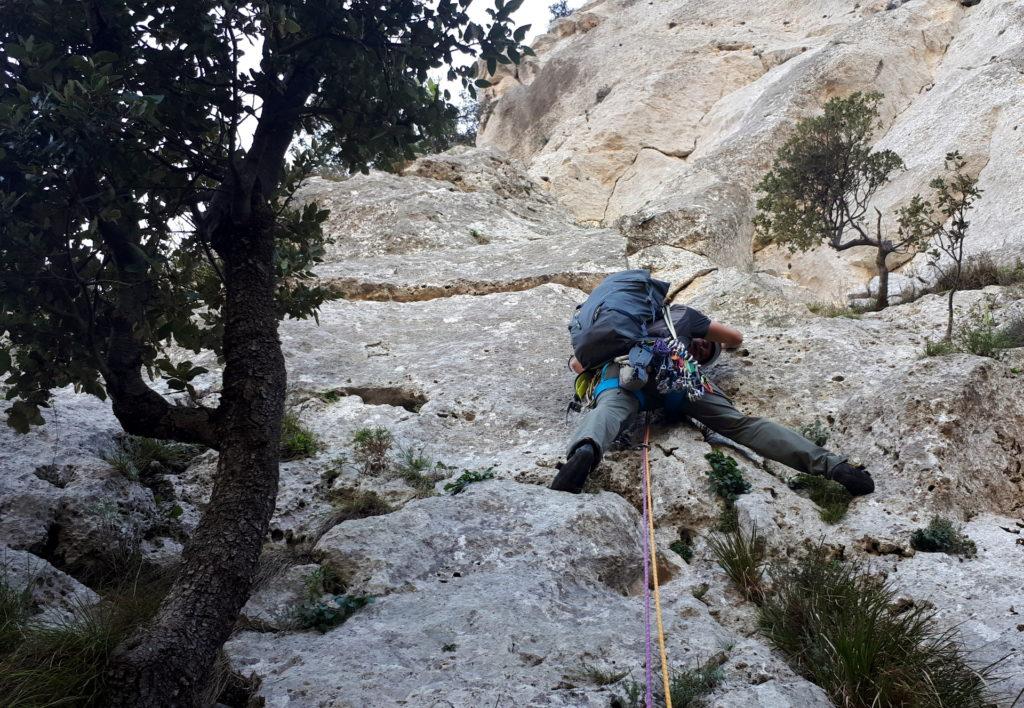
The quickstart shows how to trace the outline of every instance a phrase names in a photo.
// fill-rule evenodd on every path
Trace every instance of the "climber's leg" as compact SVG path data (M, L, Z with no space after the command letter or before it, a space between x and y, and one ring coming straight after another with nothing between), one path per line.
M639 402L636 394L616 387L607 390L600 394L593 408L585 413L571 437L567 446L567 457L571 455L582 442L589 442L596 447L596 464L621 432L625 430L639 409ZM605 372L605 379L618 380L618 365L610 365Z
M715 390L685 404L686 414L695 418L713 430L747 447L765 457L805 473L829 476L833 468L845 462L847 458L816 445L795 431L767 419L742 414L716 386Z

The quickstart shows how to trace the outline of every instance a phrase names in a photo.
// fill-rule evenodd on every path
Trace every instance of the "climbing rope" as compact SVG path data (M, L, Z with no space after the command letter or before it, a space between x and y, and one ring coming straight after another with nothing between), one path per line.
M653 584L653 590L662 679L666 708L672 708L669 686L669 677L664 635L657 570L657 555L655 543L650 467L650 414L646 418L642 452L643 521L645 527L643 545L644 558L645 638L646 704L647 708L653 708L652 630L650 618L651 614L651 589Z

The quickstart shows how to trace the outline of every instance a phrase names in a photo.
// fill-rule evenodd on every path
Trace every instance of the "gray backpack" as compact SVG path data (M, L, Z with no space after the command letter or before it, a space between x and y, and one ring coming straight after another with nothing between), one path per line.
M634 269L613 274L605 278L582 304L578 306L569 324L569 329L574 355L584 368L591 369L619 356L626 355L638 341L648 336L648 327L660 316L670 283L652 278L648 270Z

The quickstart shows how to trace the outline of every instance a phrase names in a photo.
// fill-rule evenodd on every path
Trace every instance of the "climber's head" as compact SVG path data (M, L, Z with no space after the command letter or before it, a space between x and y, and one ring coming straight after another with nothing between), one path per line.
M721 344L701 338L693 338L690 345L690 353L697 359L698 363L704 366L709 366L715 362L721 352Z

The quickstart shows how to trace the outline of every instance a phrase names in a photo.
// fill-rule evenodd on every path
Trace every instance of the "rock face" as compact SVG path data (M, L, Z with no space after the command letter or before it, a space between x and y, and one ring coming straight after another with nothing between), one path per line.
M506 481L474 483L462 494L418 501L393 514L340 524L321 539L317 547L348 582L352 592L377 596L375 601L340 628L323 634L272 635L244 632L226 647L237 669L275 677L261 690L269 705L488 705L607 706L614 692L588 679L582 661L612 673L642 670L641 606L634 596L642 576L638 519L635 509L617 495L606 493L567 498L537 487ZM829 705L820 689L794 676L757 642L746 641L720 626L681 581L665 597L671 650L680 661L689 662L729 649L729 667L743 665L714 695L721 705L734 705L737 698L760 700L762 705ZM338 671L338 661L366 668Z
M284 321L280 332L289 372L288 408L320 441L315 455L282 463L279 497L260 583L226 652L236 670L262 678L259 693L268 706L606 706L644 672L639 460L636 450L612 451L582 496L547 490L570 428L567 320L596 281L621 267L647 267L680 289L676 298L744 331L744 347L722 358L710 373L741 410L795 427L818 421L833 448L869 465L878 487L834 526L823 522L814 503L787 487L790 470L731 449L752 489L736 502L738 522L763 532L774 558L783 561L817 540L888 578L911 603L932 603L943 626L957 626L978 665L1005 654L1004 706L1024 687L1024 633L1020 622L1024 525L1024 347L995 359L965 353L925 358L925 347L944 333L946 299L936 294L854 318L816 316L807 305L866 286L870 275L855 259L751 251L751 186L792 123L831 96L866 87L886 91L882 144L900 151L910 167L878 199L889 210L937 173L945 150L961 147L987 191L972 219L976 249L1002 257L1020 250L1020 104L1021 5L986 1L966 9L956 2L715 2L594 2L537 40L538 57L499 78L479 147L420 158L403 173L311 180L301 195L331 210L332 245L318 275L342 297L324 305L317 321ZM151 564L172 563L208 501L217 455L203 452L185 470L142 482L117 473L105 459L119 429L106 403L61 390L43 427L23 437L0 428L0 544L9 583L31 585L36 611L58 616L99 597L88 587L112 550L136 545ZM705 700L713 706L827 706L825 693L794 673L757 632L754 608L733 590L702 539L721 516L703 456L715 448L692 427L656 423L652 439L653 507L669 657L674 670L720 661L723 681ZM375 600L324 634L296 628L294 609L310 600L310 577L331 572L345 592ZM1024 329L1024 294L1019 286L993 286L957 294L957 321ZM908 539L936 513L960 522L978 545L977 559L914 552ZM385 426L395 438L384 465L369 466L352 439L359 430ZM444 487L468 471L494 477L448 495ZM211 372L196 381L202 396L217 396L216 360L204 357ZM683 538L695 552L687 563L668 546ZM909 291L921 262L911 261L900 276Z
M928 194L927 182L942 171L944 154L960 149L986 193L973 212L970 252L1015 257L1024 252L1023 187L1009 175L1020 173L1024 134L1018 129L1024 120L1024 8L1013 2L983 2L967 9L950 0L915 0L903 3L804 0L799 2L719 0L702 3L648 3L629 0L593 1L536 40L537 57L500 73L488 96L487 115L478 143L498 147L530 162L530 171L582 221L619 226L633 251L655 243L689 248L725 265L750 265L754 187L795 120L816 112L828 98L860 90L884 93L878 147L897 151L909 167L878 195L876 205L888 214L916 193ZM769 248L757 260L813 287L824 297L841 297L872 277L872 252L856 248L844 258L828 251L795 258Z

